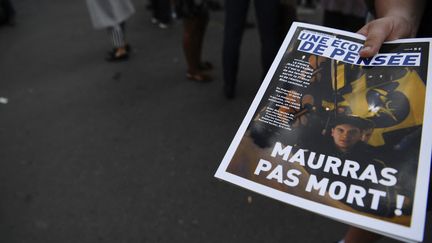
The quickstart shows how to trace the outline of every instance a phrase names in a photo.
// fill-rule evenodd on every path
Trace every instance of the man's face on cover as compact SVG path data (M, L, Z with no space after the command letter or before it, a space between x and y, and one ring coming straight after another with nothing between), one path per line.
M361 130L357 127L350 124L339 124L333 128L331 134L333 138L334 142L336 146L340 151L345 152L350 151L351 147L361 140L362 136L362 134Z

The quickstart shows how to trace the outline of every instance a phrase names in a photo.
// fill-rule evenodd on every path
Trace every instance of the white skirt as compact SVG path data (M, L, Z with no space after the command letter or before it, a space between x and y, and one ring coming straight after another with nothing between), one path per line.
M98 29L110 27L118 24L124 21L130 17L135 11L134 7L130 0L86 0L92 23L94 28Z

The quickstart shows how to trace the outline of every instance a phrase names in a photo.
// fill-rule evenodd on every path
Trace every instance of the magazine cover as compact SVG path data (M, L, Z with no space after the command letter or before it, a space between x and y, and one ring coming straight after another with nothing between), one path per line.
M431 89L425 82L430 79L430 57L431 39L407 39L385 43L378 54L372 58L360 58L358 54L363 45L364 37L353 33L302 23L294 23L281 47L277 56L216 173L216 177L278 200L340 221L394 238L411 242L422 241L426 214L426 204L430 170L431 152Z

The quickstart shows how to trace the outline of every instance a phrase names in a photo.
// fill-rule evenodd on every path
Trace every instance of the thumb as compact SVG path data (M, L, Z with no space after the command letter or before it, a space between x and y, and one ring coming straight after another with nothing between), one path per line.
M391 33L392 28L387 22L376 20L378 21L372 21L357 32L367 37L365 41L364 46L361 51L360 49L359 55L362 57L371 57L377 54L382 44L388 37Z

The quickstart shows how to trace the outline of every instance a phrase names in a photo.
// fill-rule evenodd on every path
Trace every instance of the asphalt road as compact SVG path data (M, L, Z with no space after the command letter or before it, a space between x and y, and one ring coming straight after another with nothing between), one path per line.
M92 29L84 1L14 0L18 13L16 26L0 27L0 96L8 99L0 105L0 243L69 243L220 242L333 242L341 238L347 226L334 221L256 194L215 179L214 174L260 84L259 42L256 29L250 29L245 33L242 50L237 98L230 102L222 96L221 59L223 12L212 13L204 48L204 56L215 65L213 82L205 84L194 83L185 79L185 63L181 47L182 22L175 23L170 29L162 30L150 23L150 15L145 8L146 1L134 1L137 12L128 23L128 38L135 51L128 63L106 63L102 58L110 47L106 32ZM432 231L429 213L425 242L432 242ZM385 238L382 242L396 242Z

